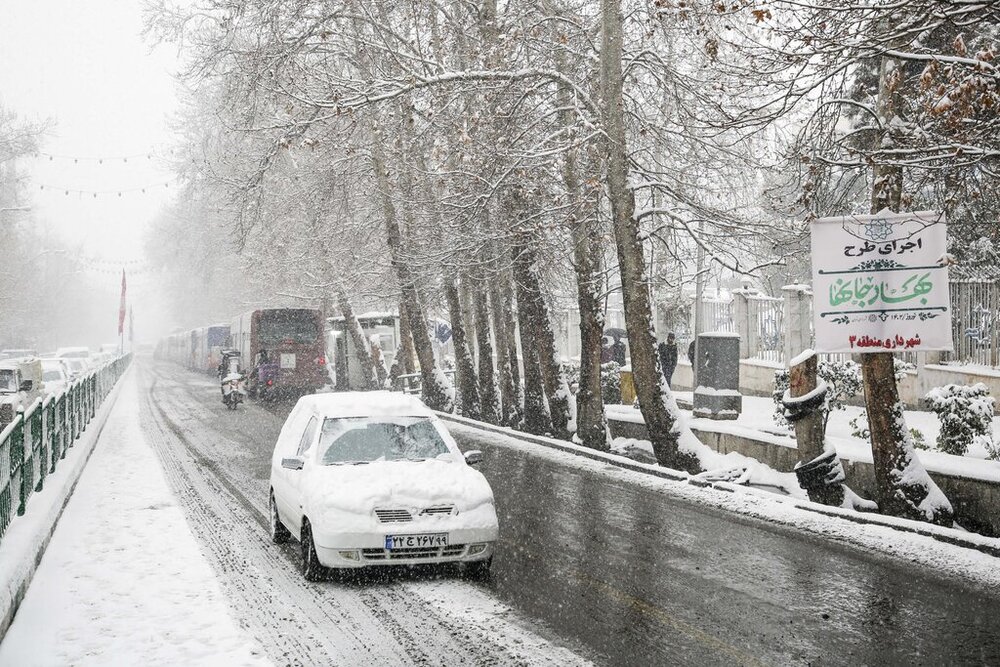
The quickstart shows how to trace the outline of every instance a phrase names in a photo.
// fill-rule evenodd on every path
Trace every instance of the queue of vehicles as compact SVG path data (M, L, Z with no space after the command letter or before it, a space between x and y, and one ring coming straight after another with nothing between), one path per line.
M218 324L172 334L159 342L154 353L155 358L171 361L196 371L214 373L221 379L230 373L222 367L224 351L235 351L245 378L246 391L261 399L276 395L298 395L314 392L328 383L323 319L319 310L299 308L254 309L235 318L228 324Z
M74 380L115 357L114 353L103 351L95 353L86 347L67 347L39 355L34 349L9 349L0 351L0 430L13 420L16 414L27 409L38 399L50 394L55 394L66 390Z
M154 355L196 371L217 373L226 406L235 409L242 397L241 382L258 398L282 394L300 397L285 422L273 450L269 494L270 536L275 544L295 539L300 544L302 574L308 581L323 578L327 573L388 566L457 563L474 578L488 577L499 532L493 492L486 478L473 467L483 459L480 451L461 452L442 421L417 398L400 393L350 391L349 337L334 317L329 332L318 309L261 309L242 314L229 324L177 332L159 342ZM374 314L361 325L374 344L387 347L395 341L393 316ZM329 342L337 360L336 392L314 393L329 382L326 350Z

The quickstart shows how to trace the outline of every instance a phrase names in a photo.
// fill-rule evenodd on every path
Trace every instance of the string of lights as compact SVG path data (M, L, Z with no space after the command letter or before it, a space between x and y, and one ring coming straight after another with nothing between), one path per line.
M169 188L174 181L166 181L137 187L99 190L81 189L48 184L39 184L39 191L60 192L67 196L74 194L81 197L86 195L95 198L102 196L114 196L121 197L127 194L146 194L151 191Z
M38 151L33 154L34 158L50 161L67 161L76 164L84 163L89 164L126 164L130 161L135 162L146 160L151 161L154 157L173 156L176 150L171 148L163 149L158 148L139 153L123 155L89 156L60 154L43 151Z

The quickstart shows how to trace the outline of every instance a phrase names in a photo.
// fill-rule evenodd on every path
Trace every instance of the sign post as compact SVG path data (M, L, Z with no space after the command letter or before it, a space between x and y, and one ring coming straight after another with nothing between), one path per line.
M829 353L849 353L953 350L947 265L946 226L943 214L929 211L903 213L883 212L876 214L817 219L811 226L814 307L815 351Z

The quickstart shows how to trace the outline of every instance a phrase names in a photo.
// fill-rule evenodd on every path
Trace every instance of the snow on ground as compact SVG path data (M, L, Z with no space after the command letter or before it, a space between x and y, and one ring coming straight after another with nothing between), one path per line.
M743 410L736 421L717 421L706 419L690 419L689 425L695 428L755 437L775 444L795 448L794 434L773 422L774 404L770 397L743 396ZM972 447L965 456L956 456L933 450L917 450L917 456L929 471L991 481L1000 481L1000 461L988 461L986 451L979 445ZM851 420L864 413L864 407L846 406L844 410L835 410L831 416L827 430L827 438L836 448L839 456L854 461L872 462L870 443L852 435ZM905 411L906 425L921 432L927 445L933 447L940 430L940 425L935 413L921 411ZM629 405L607 405L608 417L643 424L640 412ZM674 392L675 397L690 404L692 392ZM994 417L994 437L1000 437L1000 417ZM683 410L684 414L691 418L691 411ZM773 481L760 484L774 484Z
M158 463L139 426L135 374L131 372L95 450L62 517L22 605L0 648L0 665L253 665L267 664L253 640L231 620L221 590L167 486Z

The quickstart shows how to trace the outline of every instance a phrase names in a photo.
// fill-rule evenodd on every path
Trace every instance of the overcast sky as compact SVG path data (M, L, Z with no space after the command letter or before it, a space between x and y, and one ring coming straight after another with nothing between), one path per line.
M153 50L142 40L141 0L0 0L0 103L28 118L51 119L53 126L41 150L58 157L41 156L19 164L31 176L30 204L32 220L81 249L83 256L94 259L92 271L110 288L119 283L118 265L142 260L142 241L148 225L173 193L172 174L154 156L171 146L170 116L176 107L175 84L170 74L176 69L176 54L169 46ZM143 274L137 269L130 285L138 298L143 290ZM127 192L147 186L147 193Z

